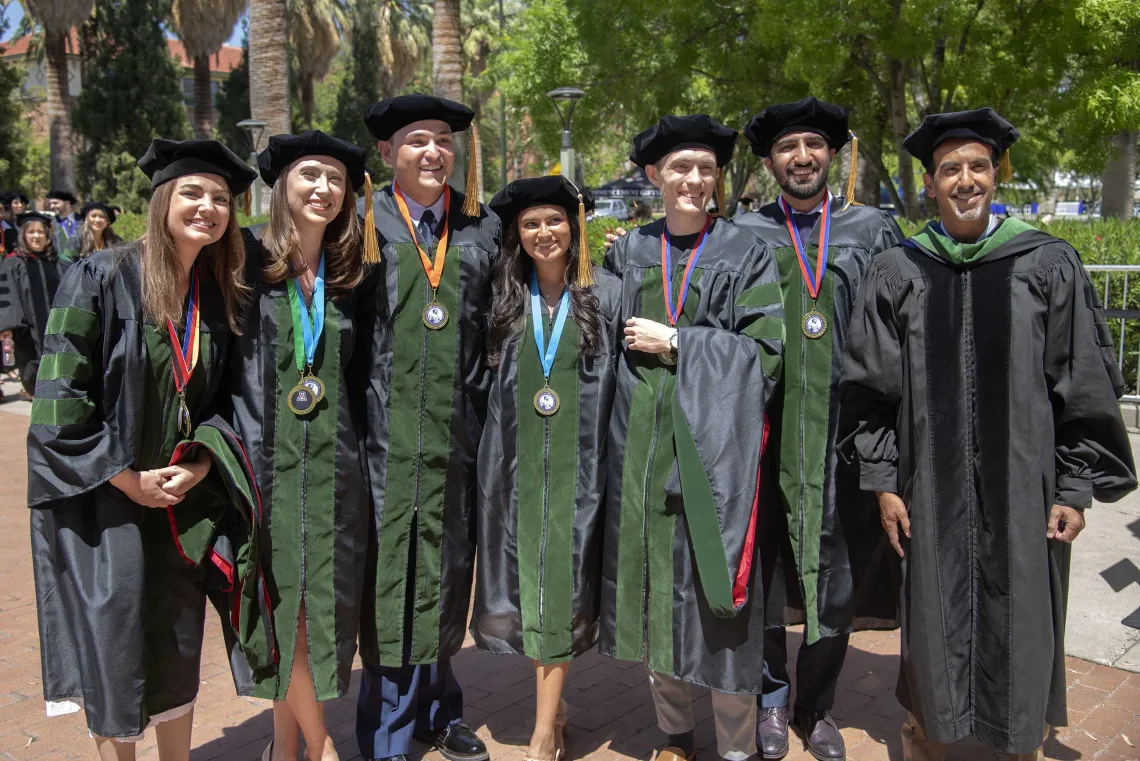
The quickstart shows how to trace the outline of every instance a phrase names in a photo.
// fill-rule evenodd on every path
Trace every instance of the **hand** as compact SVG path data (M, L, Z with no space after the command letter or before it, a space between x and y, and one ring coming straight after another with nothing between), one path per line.
M910 523L906 506L897 494L885 492L878 492L877 495L879 504L881 524L888 536L892 546L900 558L905 556L900 540L900 530L909 539L911 535Z
M625 236L627 232L624 228L618 226L614 231L605 233L605 240L603 244L603 248L607 250L612 247L613 243L620 238Z
M182 463L153 471L167 480L162 484L162 490L170 495L181 497L198 483L208 474L211 464L209 456L186 463Z
M0 332L0 340L10 340L13 338L13 334L11 330L4 330Z
M627 348L638 351L655 354L663 354L672 352L669 341L676 329L663 324L642 318L635 318L627 319L624 331Z
M1056 539L1063 542L1070 543L1076 538L1086 525L1083 512L1072 507L1053 504L1047 528L1047 539Z
M153 470L139 472L128 468L111 478L110 483L121 491L133 501L145 507L162 508L177 504L182 501L182 497L169 494L164 491L162 487L166 479Z

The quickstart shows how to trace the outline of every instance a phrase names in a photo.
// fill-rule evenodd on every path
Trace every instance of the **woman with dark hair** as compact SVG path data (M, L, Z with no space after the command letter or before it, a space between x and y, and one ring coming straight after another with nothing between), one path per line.
M210 470L223 478L241 467L235 457L213 469L210 459L185 457L203 446L199 427L222 383L224 362L248 292L242 281L244 254L233 198L249 186L256 174L227 148L212 140L175 141L156 139L138 163L154 187L144 238L129 245L94 254L68 268L49 315L28 437L28 488L45 700L51 716L83 710L101 760L134 759L136 741L154 724L160 760L183 761L189 758L194 704L197 696L208 570L186 563L184 543L171 533L172 517L217 492L199 484ZM236 600L233 614L250 620Z
M13 254L0 263L0 339L10 339L13 343L15 361L23 388L20 397L29 400L34 396L37 374L43 349L44 334L48 324L48 315L67 262L57 256L50 233L52 221L50 216L35 211L19 215L17 246Z
M354 402L367 380L367 372L353 371L358 349L357 294L375 291L375 283L365 283L364 231L355 209L354 192L368 188L363 149L319 131L272 136L258 160L261 177L271 189L268 224L244 230L247 253L247 279L254 292L245 332L232 348L231 382L233 426L247 444L264 511L259 545L266 564L279 659L275 669L234 671L239 693L273 700L274 738L263 754L266 760L297 759L300 734L304 735L309 761L335 761L338 757L324 719L323 702L343 696L349 687L358 631L368 532L369 504L359 445L364 416Z
M564 751L562 731L567 719L561 695L570 660L596 644L605 476L603 468L620 337L617 315L621 281L591 264L583 220L593 200L560 175L514 181L496 195L489 206L501 218L505 240L494 268L492 312L489 319L488 362L494 372L478 459L478 555L476 592L471 632L480 650L529 656L536 670L537 708L527 759L557 761Z
M83 206L79 215L82 222L77 235L67 240L65 255L72 261L88 257L93 253L123 242L111 227L116 219L116 213L110 205L91 201Z

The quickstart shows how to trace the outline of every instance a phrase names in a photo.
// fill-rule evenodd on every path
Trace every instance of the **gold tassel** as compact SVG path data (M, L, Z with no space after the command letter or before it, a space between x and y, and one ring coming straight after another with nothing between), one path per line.
M578 195L579 249L578 253L577 284L581 287L590 287L594 285L595 281L589 247L587 228L586 212L583 194L579 191Z
M730 216L725 208L726 204L725 171L725 167L719 167L717 174L717 179L715 192L718 211L714 216L719 216L725 218Z
M366 169L364 181L365 207L364 223L364 249L362 260L365 264L376 264L380 262L381 258L375 226L373 199L373 187L370 175Z
M248 188L242 195L241 199L242 209L245 216L250 218L251 214L251 192Z
M1013 172L1008 149L1002 153L999 165L999 171L1000 181L1003 183L1007 183L1012 180Z
M851 206L855 202L854 197L856 191L856 187L858 168L858 138L854 132L848 131L852 138L851 143L849 170L845 192L845 203L842 210L844 211Z
M477 122L473 121L468 130L468 151L466 189L465 193L466 197L462 210L463 215L476 218L480 217L480 200L478 196L477 155L479 148L478 129Z

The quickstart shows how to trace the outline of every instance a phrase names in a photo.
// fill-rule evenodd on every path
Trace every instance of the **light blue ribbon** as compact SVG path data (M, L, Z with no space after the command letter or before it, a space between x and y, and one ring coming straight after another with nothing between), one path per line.
M569 310L570 293L568 288L563 290L558 309L556 313L549 343L545 342L544 318L542 312L543 301L539 289L537 275L532 268L530 288L533 331L536 344L543 369L544 376L548 382Z

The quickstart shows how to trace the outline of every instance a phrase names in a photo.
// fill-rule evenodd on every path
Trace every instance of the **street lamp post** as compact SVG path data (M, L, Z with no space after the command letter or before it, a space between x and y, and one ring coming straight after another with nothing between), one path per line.
M250 165L256 169L257 165L258 145L261 137L267 125L266 122L250 119L237 122L236 126L248 134L252 148L250 156ZM260 182L256 178L251 187L251 210L255 217L261 214Z
M571 140L571 123L575 105L585 94L582 90L570 87L561 87L546 93L552 101L563 123L562 138L560 156L561 174L566 177L573 183L577 184L575 173L575 154ZM560 104L566 104L565 114Z

